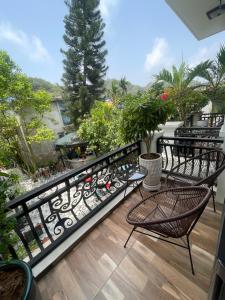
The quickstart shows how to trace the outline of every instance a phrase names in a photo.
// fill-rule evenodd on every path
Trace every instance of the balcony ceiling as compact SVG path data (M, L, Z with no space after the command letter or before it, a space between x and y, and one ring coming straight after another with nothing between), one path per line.
M205 12L207 12L220 4L218 0L166 0L167 3L178 16L184 23L194 35L198 40L200 40L215 34L224 30L225 30L225 13L213 19L209 20ZM221 1L224 5L225 1Z

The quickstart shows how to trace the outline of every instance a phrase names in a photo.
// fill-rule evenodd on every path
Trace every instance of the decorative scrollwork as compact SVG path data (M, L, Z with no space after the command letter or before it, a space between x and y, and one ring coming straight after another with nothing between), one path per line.
M34 194L32 199L29 195L29 199L24 198L22 204L18 202L18 207L21 208L19 212L24 218L26 222L22 222L22 216L20 226L17 226L17 234L31 262L38 251L34 252L30 247L28 239L34 239L41 253L51 244L57 244L62 241L58 238L63 234L71 232L77 228L103 206L104 202L113 200L113 195L125 186L125 182L116 176L115 168L122 164L126 164L131 160L137 160L139 152L139 141L131 146L126 146L86 167L84 166L79 173L75 171L73 177L70 173L62 178L54 186L51 182L48 189L44 188L43 191ZM33 205L36 208L32 209ZM27 211L29 207L29 214Z

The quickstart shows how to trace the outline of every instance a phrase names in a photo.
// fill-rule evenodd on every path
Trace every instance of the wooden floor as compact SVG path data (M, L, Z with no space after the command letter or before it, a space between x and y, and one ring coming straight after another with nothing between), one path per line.
M194 299L198 300L207 299L207 295L213 263L220 219L220 210L215 214L211 207L211 202L207 207L192 233L192 248L193 258L196 275L192 276L187 250L134 232L125 250L123 246L131 229L130 225L125 222L126 211L138 201L140 196L138 192L134 192L106 219L99 225L53 268L37 282L44 300L52 299L57 300L108 299L116 300L125 299L129 300L136 299L140 300L145 299L149 300L166 299Z

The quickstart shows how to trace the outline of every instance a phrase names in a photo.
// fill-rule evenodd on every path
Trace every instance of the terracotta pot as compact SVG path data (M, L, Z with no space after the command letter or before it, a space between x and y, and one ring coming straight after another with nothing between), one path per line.
M143 182L143 186L145 190L150 191L156 191L160 189L161 185L161 181L160 181L162 173L162 159L161 154L155 153L149 153L151 154L144 153L146 154L141 154L139 157L139 164L144 167L148 170L148 173L146 177Z

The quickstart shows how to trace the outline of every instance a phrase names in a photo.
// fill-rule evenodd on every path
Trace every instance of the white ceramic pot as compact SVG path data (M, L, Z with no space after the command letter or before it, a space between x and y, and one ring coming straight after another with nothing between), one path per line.
M153 158L149 158L149 154L145 153L146 154L141 154L139 157L139 164L144 167L148 170L148 173L146 177L143 182L143 186L145 190L150 191L155 191L160 189L161 185L161 181L160 181L162 173L162 159L161 154L155 153L150 153L150 156L154 157Z
M206 120L200 120L196 122L196 126L199 127L207 127L208 125L208 121Z

